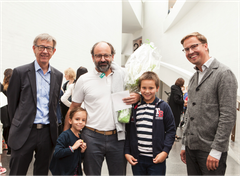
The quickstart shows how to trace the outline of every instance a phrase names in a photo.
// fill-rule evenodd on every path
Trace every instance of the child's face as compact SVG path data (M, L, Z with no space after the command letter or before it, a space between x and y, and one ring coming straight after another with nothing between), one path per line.
M157 88L155 84L155 81L153 80L142 80L141 83L140 91L143 97L145 102L148 103L152 103L154 101L155 97L155 93L158 92L159 87Z
M85 111L78 111L80 112L76 112L72 118L71 120L69 117L69 122L72 126L73 129L79 131L83 130L82 129L86 124L87 115Z

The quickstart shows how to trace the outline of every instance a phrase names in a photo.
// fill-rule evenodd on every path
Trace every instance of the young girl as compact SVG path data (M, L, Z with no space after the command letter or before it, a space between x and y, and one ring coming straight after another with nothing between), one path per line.
M86 145L80 137L80 132L85 125L86 124L87 114L86 110L85 110L80 107L79 108L73 109L70 113L69 123L71 124L71 128L66 131L62 132L58 139L50 166L50 169L52 173L52 175L82 175L81 161L81 157L82 153L86 150L87 146Z

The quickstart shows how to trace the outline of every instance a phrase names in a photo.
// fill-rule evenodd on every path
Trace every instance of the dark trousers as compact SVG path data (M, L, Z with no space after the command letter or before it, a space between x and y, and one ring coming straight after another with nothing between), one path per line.
M180 122L181 114L179 115L174 116L175 124L175 129L177 130L178 127Z
M160 163L157 164L153 163L153 158L151 157L143 156L139 156L138 163L136 165L132 166L133 175L165 175L166 173L166 159L164 162Z
M3 130L3 136L6 143L8 146L8 138L9 134L10 126L6 127L4 127ZM8 148L8 153L11 153L11 149L9 145Z
M219 165L217 169L213 171L208 171L206 164L207 158L209 154L209 152L207 152L199 150L192 150L187 147L186 148L186 153L187 171L188 175L224 175L226 170L226 164L227 156L227 152L222 153L219 163Z
M124 156L124 140L118 141L117 138L117 134L109 135L104 135L90 130L86 128L84 128L82 132L81 136L86 144L87 144L87 148L85 152L83 164L85 174L88 175L101 175L101 171L103 160L104 162L104 157L106 158L106 162L108 167L109 175L126 175L126 160Z
M18 150L12 150L11 158L9 166L10 168L10 174L8 175L26 175L28 170L29 164L30 164L32 160L33 154L35 151L35 159L34 166L33 175L48 175L50 160L52 156L54 148L51 141L50 131L50 127L48 126L41 129L32 128L32 129L28 138L24 145Z

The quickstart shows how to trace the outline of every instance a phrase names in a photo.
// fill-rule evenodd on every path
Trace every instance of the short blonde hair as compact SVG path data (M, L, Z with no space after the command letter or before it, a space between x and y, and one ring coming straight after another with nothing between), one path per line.
M64 74L69 76L69 79L76 79L76 75L75 71L71 68L69 68L65 70L64 73Z
M183 46L184 41L189 38L191 37L195 37L203 44L208 43L207 40L207 38L203 35L198 32L194 32L192 33L191 33L187 35L183 38L182 37L181 43ZM209 53L209 49L208 47L208 51Z

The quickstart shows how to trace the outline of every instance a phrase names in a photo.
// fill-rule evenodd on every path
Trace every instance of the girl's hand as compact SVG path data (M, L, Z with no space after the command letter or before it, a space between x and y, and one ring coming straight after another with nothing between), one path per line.
M81 146L80 145L81 149L81 153L84 153L87 147L86 143L83 142Z
M135 159L132 155L128 154L125 154L125 157L129 163L133 166L137 164L137 162L138 164L137 159Z
M153 163L157 164L158 163L163 163L161 162L165 161L166 157L167 159L168 154L167 153L163 151L164 152L159 153L153 160Z
M75 150L78 149L82 144L83 143L82 139L80 139L76 141L72 147L74 151Z

